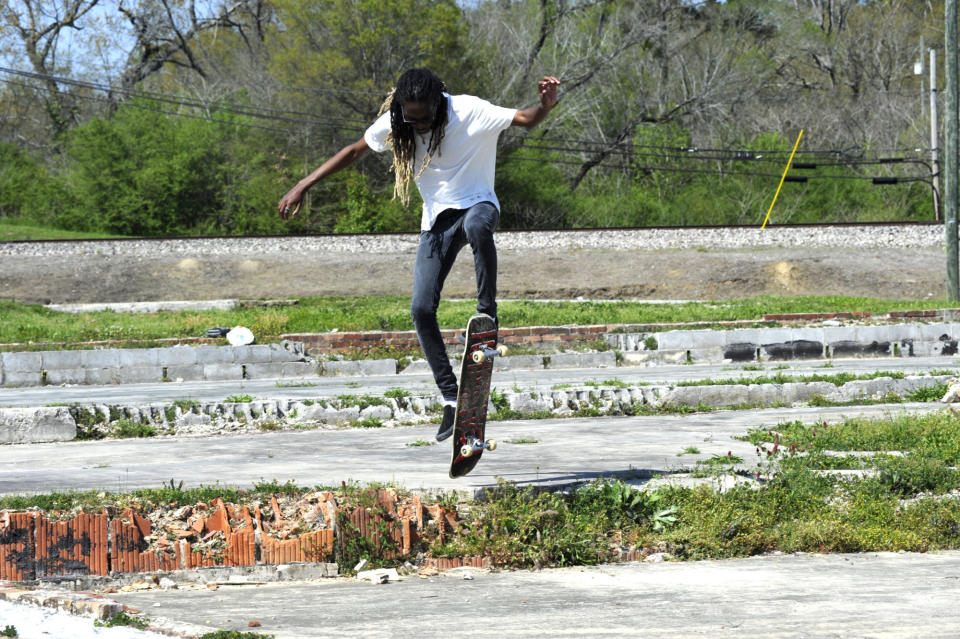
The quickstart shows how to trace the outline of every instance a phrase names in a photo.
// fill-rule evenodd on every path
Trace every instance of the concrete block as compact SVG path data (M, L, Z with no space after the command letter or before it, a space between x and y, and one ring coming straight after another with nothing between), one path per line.
M611 351L604 352L590 353L559 353L549 355L549 368L553 369L576 368L616 368L616 355Z
M938 341L945 335L950 339L955 340L960 338L960 325L953 323L938 323L936 324L921 324L917 325L917 331L921 340L928 341Z
M82 367L87 368L116 368L120 366L119 349L99 349L97 350L85 350L81 351L82 363Z
M821 342L816 342L804 340L793 340L789 341L776 343L764 343L761 347L761 359L764 360L776 361L798 359L815 359L824 357L824 344Z
M690 362L699 364L715 362L719 363L725 359L726 347L719 346L710 348L696 348L688 350Z
M356 376L360 374L360 367L359 362L350 360L331 360L322 362L322 376Z
M744 329L742 328L723 331L725 340L724 345L744 343L759 343L761 331L761 329Z
M830 356L834 358L857 357L881 357L893 355L893 344L889 342L875 342L845 341L840 341L832 342L828 344Z
M291 418L294 421L302 423L321 422L330 424L347 423L359 419L360 413L359 407L355 406L348 407L341 409L315 404L309 406L298 403L293 410L296 410L296 416Z
M672 330L663 332L657 333L656 338L658 342L658 350L676 350L681 349L685 350L690 348L691 340L691 334L695 331L681 330Z
M198 355L196 347L184 346L165 348L159 349L159 365L166 367L181 367L194 365L198 363Z
M793 329L785 328L769 328L767 329L757 329L758 337L757 341L762 345L780 343L791 341L794 339L794 334Z
M146 367L160 368L160 349L154 348L148 349L123 349L118 351L119 367L139 368Z
M701 387L680 387L669 390L661 396L661 404L670 405L676 405L695 406L700 403L701 393Z
M76 422L66 407L44 407L40 408L0 408L0 443L29 443L63 441L68 441L76 438Z
M851 341L855 339L855 326L839 326L833 327L829 326L821 328L822 334L822 338L825 343L840 341Z
M46 376L45 381L47 385L78 384L86 384L86 369L80 368L55 368L46 371Z
M44 351L40 353L42 362L42 368L49 371L56 369L80 369L83 367L82 358L82 351L76 350L62 350L58 351Z
M313 362L286 362L282 364L282 371L281 376L285 378L308 377L316 377L318 374L317 365Z
M193 365L187 365L183 366L168 366L164 367L166 374L166 379L173 381L179 380L186 381L200 381L204 379L204 367ZM239 375L232 379L240 379Z
M271 350L270 345L260 344L256 344L241 347L237 347L237 361L244 363L269 363L271 360Z
M781 401L787 404L791 404L810 401L814 395L820 395L826 397L836 389L835 385L829 382L798 382L783 384L781 388Z
M720 330L697 330L693 331L687 331L688 337L686 344L687 349L719 348L724 346L727 340L726 331ZM673 348L684 348L678 345Z
M362 419L375 419L388 420L393 418L393 412L391 407L382 405L372 405L374 406L369 406L360 411L359 418Z
M719 385L699 387L699 395L697 403L703 403L707 405L717 407L738 405L751 403L751 385Z
M238 362L237 350L244 347L223 346L205 345L203 346L198 346L194 348L198 363L206 365L209 364L230 364Z
M15 387L38 386L42 385L42 374L38 369L36 372L14 371L5 370L3 384L6 387Z
M393 359L383 359L379 360L360 360L360 374L366 376L395 375L397 372L397 361Z
M156 365L151 365L147 366L139 366L123 367L119 369L118 376L120 383L130 384L135 383L154 383L162 381L162 369ZM48 384L51 375L48 371Z
M525 370L535 370L543 368L543 356L539 355L519 355L517 356L497 357L494 361L494 371Z
M296 344L288 341L283 344L269 344L270 352L271 362L301 362L306 359L302 351L302 345L301 343L299 351L291 345Z
M791 341L801 340L817 342L824 342L824 335L823 328L819 327L799 327L791 330Z
M309 580L327 577L334 577L338 576L338 565L335 563L313 563L309 564L283 564L276 566L277 581L300 581Z
M248 379L259 379L278 378L283 376L283 368L284 364L280 363L248 363L242 366L246 372L245 377ZM224 365L215 365L219 367Z
M506 393L510 409L520 412L524 414L529 414L540 411L551 411L554 407L554 400L548 395L544 396L536 392L527 393L521 392Z
M14 372L39 372L42 368L42 356L41 352L4 352L0 354L0 359L3 363L5 373Z
M896 341L897 337L894 327L888 326L856 326L854 332L856 341L863 343L882 342L891 342Z
M896 341L901 341L909 339L917 340L921 338L921 329L925 326L920 324L903 324L893 326L893 336Z
M421 358L413 361L399 373L402 375L415 375L430 374L431 370L427 362ZM455 371L459 371L459 363L453 360L449 360L451 365ZM326 370L326 367L329 362L324 362L322 365L323 370Z
M759 345L755 342L741 342L737 343L731 343L726 346L723 351L723 360L734 362L755 362L758 358Z
M227 380L238 380L243 379L243 373L244 367L240 364L207 364L201 366L185 367L202 373L202 379L210 381ZM169 372L168 376L173 377Z
M115 368L85 368L85 379L84 383L88 385L111 385L121 383L120 370Z

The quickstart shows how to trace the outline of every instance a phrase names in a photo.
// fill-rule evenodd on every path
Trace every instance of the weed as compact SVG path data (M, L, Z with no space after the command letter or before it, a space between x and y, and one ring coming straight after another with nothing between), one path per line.
M761 365L747 365L740 367L745 371L759 371L764 370L764 367Z
M682 452L677 454L677 456L680 456L688 454L700 454L700 450L695 446L691 446L686 448Z
M120 438L143 438L156 436L159 432L152 425L143 423L135 423L129 419L121 419L111 424L111 429L115 437Z
M7 625L1 633L0 631L0 636L4 637L15 638L19 636L16 628L12 625Z
M530 438L518 438L520 439L506 440L506 443L515 444L535 444L540 442L536 439Z
M354 425L361 428L381 428L385 425L381 419L374 417L370 417L354 422Z
M410 392L404 389L398 388L392 388L384 392L384 397L389 398L395 399L399 399L406 398L411 396Z
M490 400L494 407L499 412L505 410L509 404L508 400L502 392L495 388L490 391Z
M268 432L273 431L277 431L282 430L282 426L278 422L274 420L266 420L256 423L259 430Z
M437 443L434 441L428 441L420 439L405 445L411 447L421 447L432 446Z
M361 411L371 406L386 406L390 404L383 398L370 395L361 395L357 396L351 395L340 395L336 398L339 400L341 408L357 406Z
M253 401L254 397L248 394L236 394L227 397L224 401L227 403L248 403Z
M287 382L277 381L275 385L278 388L290 388L311 387L315 387L319 385L318 383L306 382Z
M907 395L907 399L912 402L931 402L938 401L948 392L948 385L944 383L940 383L932 386L927 386L916 389Z
M199 639L273 639L274 635L267 635L251 632L244 632L232 630L226 630L218 629L218 630L202 634Z
M149 625L149 619L143 618L128 614L124 610L105 621L95 620L94 625L98 627L110 627L129 626L141 630L145 630Z
M645 350L653 351L658 349L658 343L657 339L653 336L648 336L644 341L644 346Z

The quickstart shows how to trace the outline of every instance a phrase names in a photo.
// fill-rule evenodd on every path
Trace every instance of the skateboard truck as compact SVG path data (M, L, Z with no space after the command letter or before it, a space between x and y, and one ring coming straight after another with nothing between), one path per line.
M506 346L501 345L494 349L486 347L472 352L471 357L474 362L480 364L484 363L488 359L492 359L498 356L506 356L508 350Z
M467 436L466 443L461 446L460 451L460 455L465 458L485 449L491 451L495 450L497 446L497 441L492 439L484 441L472 436Z

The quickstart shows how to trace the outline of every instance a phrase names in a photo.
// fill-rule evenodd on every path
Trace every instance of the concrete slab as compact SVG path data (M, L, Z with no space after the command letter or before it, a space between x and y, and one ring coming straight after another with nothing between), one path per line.
M245 435L145 439L15 445L2 449L4 464L0 466L0 494L73 489L97 489L117 491L160 486L174 478L189 486L214 484L252 486L262 478L291 479L304 486L339 486L342 481L397 483L409 489L437 489L476 492L496 486L498 478L535 485L561 485L604 477L618 477L641 484L659 473L690 471L697 461L732 452L747 461L748 469L756 455L753 445L733 438L753 427L770 427L787 420L836 420L845 415L882 415L942 409L941 405L905 404L856 407L775 409L627 418L582 418L495 422L488 424L487 435L504 443L494 452L486 454L476 470L465 478L453 480L447 476L451 444L411 447L416 440L433 440L435 424L389 428L271 432ZM676 455L690 446L697 446L701 455ZM512 440L536 440L537 444L510 444Z
M463 570L427 579L414 576L382 586L345 578L308 582L222 587L215 591L200 589L118 593L110 597L153 616L228 630L247 631L249 620L260 621L260 630L281 639L332 637L406 637L455 637L637 637L671 639L679 637L746 637L762 639L859 637L888 638L920 637L938 639L954 638L960 623L960 579L960 552L924 554L892 553L762 556L739 560L690 562L640 563L546 570L491 573L469 571L473 579L463 579ZM450 613L451 607L472 611L477 616L469 623Z

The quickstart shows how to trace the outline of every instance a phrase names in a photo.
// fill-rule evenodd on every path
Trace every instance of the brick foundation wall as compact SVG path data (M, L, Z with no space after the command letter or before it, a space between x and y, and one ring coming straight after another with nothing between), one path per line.
M215 499L187 531L174 528L153 531L150 521L129 508L117 514L81 514L65 521L56 521L39 512L0 512L0 579L15 582L69 576L183 570L211 566L245 566L334 561L335 552L346 553L364 547L383 559L406 557L416 550L428 522L442 541L460 525L456 513L439 505L424 505L418 496L401 504L390 490L370 491L377 506L340 508L333 493L321 493L314 513L327 527L284 539L286 528L275 497L270 518L263 517L258 506L254 511ZM443 569L459 566L492 566L490 558L438 559L427 565ZM219 534L223 542L215 551L195 543ZM169 536L183 537L174 541Z

